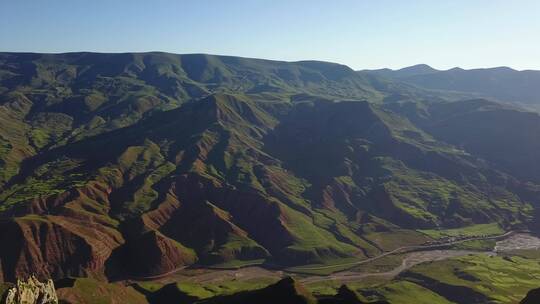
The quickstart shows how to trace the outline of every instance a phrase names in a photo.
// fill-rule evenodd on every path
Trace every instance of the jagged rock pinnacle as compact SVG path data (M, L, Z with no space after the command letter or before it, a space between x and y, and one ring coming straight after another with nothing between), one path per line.
M26 281L18 280L16 286L10 289L7 294L5 302L7 304L58 304L58 297L57 297L53 281L50 279L43 283L41 282L32 275Z

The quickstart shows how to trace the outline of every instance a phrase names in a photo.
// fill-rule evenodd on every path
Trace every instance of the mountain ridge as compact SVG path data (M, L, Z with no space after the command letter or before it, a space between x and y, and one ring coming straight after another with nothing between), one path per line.
M536 217L540 181L534 153L519 151L519 146L533 152L540 143L534 136L516 136L525 125L530 131L540 127L540 116L490 101L475 99L455 101L455 95L445 95L354 71L344 65L307 61L293 63L207 55L174 55L165 53L107 54L80 53L53 55L0 54L0 157L3 174L0 181L0 229L11 232L0 235L2 242L14 246L0 251L2 279L8 281L33 272L42 277L90 276L105 279L129 276L155 276L187 265L214 266L257 261L281 267L329 263L342 259L364 259L406 244L420 244L433 239L421 229L445 229L492 223L503 229L532 226ZM501 121L519 122L515 128L503 127ZM482 128L468 133L475 118ZM498 150L497 140L513 144Z
M488 68L463 69L458 67L446 70L440 70L430 69L423 65L418 65L396 70L384 69L358 71L362 73L369 73L396 80L422 88L434 90L457 92L461 92L469 94L474 94L478 97L482 97L518 105L534 110L538 110L538 105L540 102L536 89L540 83L540 71L534 70L516 70L505 66Z

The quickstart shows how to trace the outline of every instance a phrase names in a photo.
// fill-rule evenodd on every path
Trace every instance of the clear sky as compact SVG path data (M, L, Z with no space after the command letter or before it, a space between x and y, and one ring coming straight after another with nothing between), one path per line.
M445 69L457 66L465 68L508 66L518 69L540 69L540 0L427 0L423 1L407 0L319 0L194 0L190 1L172 0L0 0L0 51L60 52L87 51L109 52L162 51L177 53L209 53L294 61L312 59L343 63L355 69L388 67L397 68L425 62L436 68Z

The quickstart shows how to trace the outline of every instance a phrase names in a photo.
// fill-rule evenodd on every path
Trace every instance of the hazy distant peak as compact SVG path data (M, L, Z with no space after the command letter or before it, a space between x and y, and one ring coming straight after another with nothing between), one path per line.
M408 76L438 72L439 71L426 64L418 64L411 66L407 67L397 70L396 72L400 74L400 76Z
M499 66L501 67L496 67L489 69L486 70L491 70L499 72L518 72L518 71L510 67L504 66Z
M395 78L409 77L412 76L428 74L439 72L439 70L435 69L430 66L426 64L419 64L411 66L395 70L387 68L378 69L372 70L363 70L366 72L373 73L384 77Z

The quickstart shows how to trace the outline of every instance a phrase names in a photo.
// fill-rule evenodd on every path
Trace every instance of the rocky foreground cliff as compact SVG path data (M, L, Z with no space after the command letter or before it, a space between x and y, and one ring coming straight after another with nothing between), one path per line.
M30 276L26 281L22 280L18 280L16 286L7 291L4 302L6 304L57 304L59 303L53 281L49 279L44 282L41 282L33 276Z

